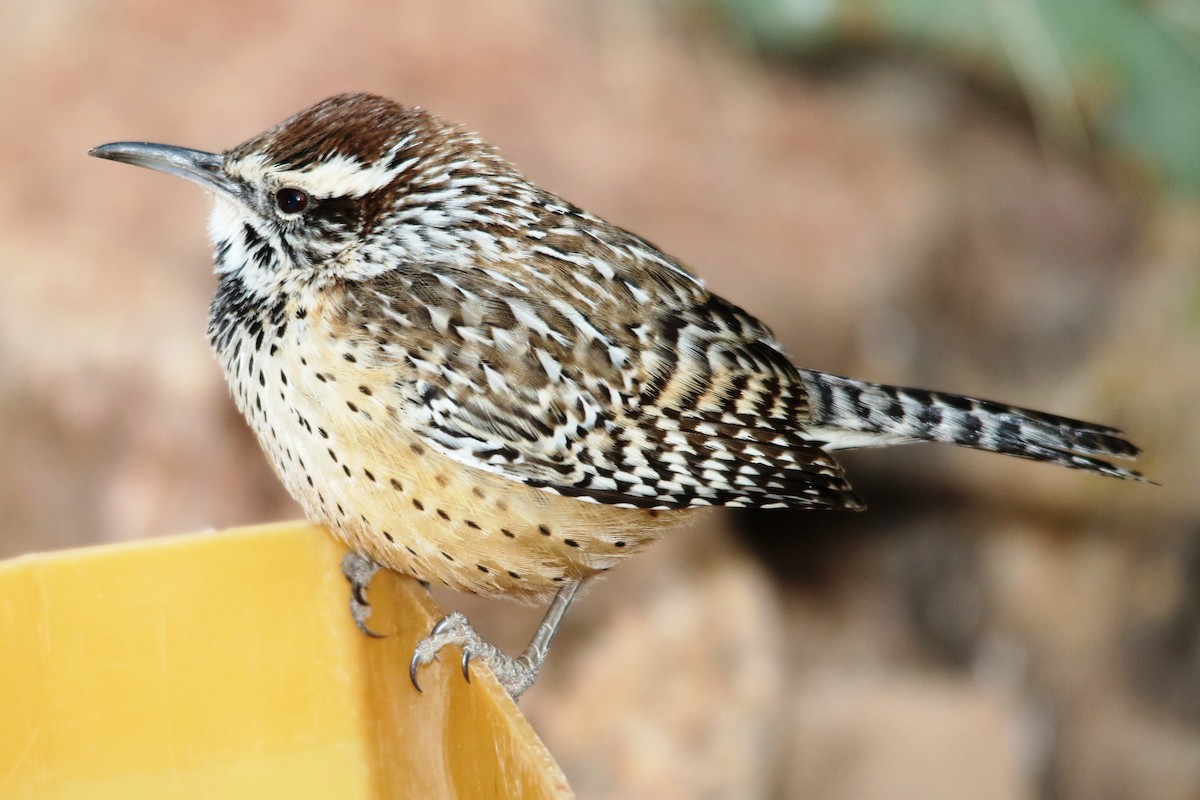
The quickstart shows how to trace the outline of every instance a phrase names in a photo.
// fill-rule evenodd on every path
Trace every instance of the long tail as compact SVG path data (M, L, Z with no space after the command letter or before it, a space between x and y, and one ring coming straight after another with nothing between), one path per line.
M878 446L920 441L943 442L1052 463L1125 479L1145 481L1141 473L1112 464L1098 456L1130 459L1138 457L1140 450L1113 428L959 395L870 383L803 369L800 373L809 395L812 417L808 432L831 450Z

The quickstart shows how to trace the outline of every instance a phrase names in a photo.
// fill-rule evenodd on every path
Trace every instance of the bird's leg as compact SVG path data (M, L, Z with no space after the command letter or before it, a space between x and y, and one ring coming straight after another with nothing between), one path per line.
M357 627L366 635L378 638L382 636L369 628L367 621L371 614L371 607L366 598L366 593L373 575L381 569L381 565L370 558L351 550L342 558L341 567L343 573L351 585L350 598L349 602L351 615Z
M482 639L461 612L455 612L442 619L433 629L430 635L418 643L410 664L410 677L415 687L420 691L417 675L419 667L432 662L443 647L457 645L462 648L462 669L464 677L469 681L469 663L473 657L485 662L508 693L516 699L534 683L564 616L584 579L574 579L564 584L556 594L533 638L520 656L512 658Z

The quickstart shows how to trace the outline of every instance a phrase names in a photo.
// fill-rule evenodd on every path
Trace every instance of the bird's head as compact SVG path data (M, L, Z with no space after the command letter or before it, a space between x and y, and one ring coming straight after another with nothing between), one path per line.
M524 217L530 214L529 187L511 165L477 137L421 109L405 107L379 96L353 92L325 99L222 154L143 142L117 142L92 149L91 155L166 172L200 183L216 197L209 228L216 250L216 272L236 276L250 293L265 295L341 280L362 280L403 265L473 263L499 256Z

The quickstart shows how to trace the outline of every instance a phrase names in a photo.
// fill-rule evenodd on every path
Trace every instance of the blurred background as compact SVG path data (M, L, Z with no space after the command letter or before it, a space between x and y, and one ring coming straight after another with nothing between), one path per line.
M204 197L192 185L86 158L91 145L134 138L222 151L329 93L362 88L426 107L483 133L539 183L655 242L690 265L716 290L769 322L802 365L858 377L970 393L1119 426L1147 451L1141 467L1162 486L1131 485L1026 462L929 446L849 454L843 460L870 509L862 514L716 513L616 571L573 611L541 681L521 704L583 798L1200 798L1200 262L1200 7L1192 0L733 0L290 3L43 2L0 6L0 556L298 517L234 408L203 335L211 278ZM448 595L501 644L522 647L539 612Z

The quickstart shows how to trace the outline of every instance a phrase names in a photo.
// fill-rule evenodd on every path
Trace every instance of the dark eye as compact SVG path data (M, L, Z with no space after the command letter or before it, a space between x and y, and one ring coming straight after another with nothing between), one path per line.
M310 199L308 194L301 190L294 188L286 187L278 190L275 195L275 199L278 207L282 212L289 214L294 214L303 211L309 203Z

